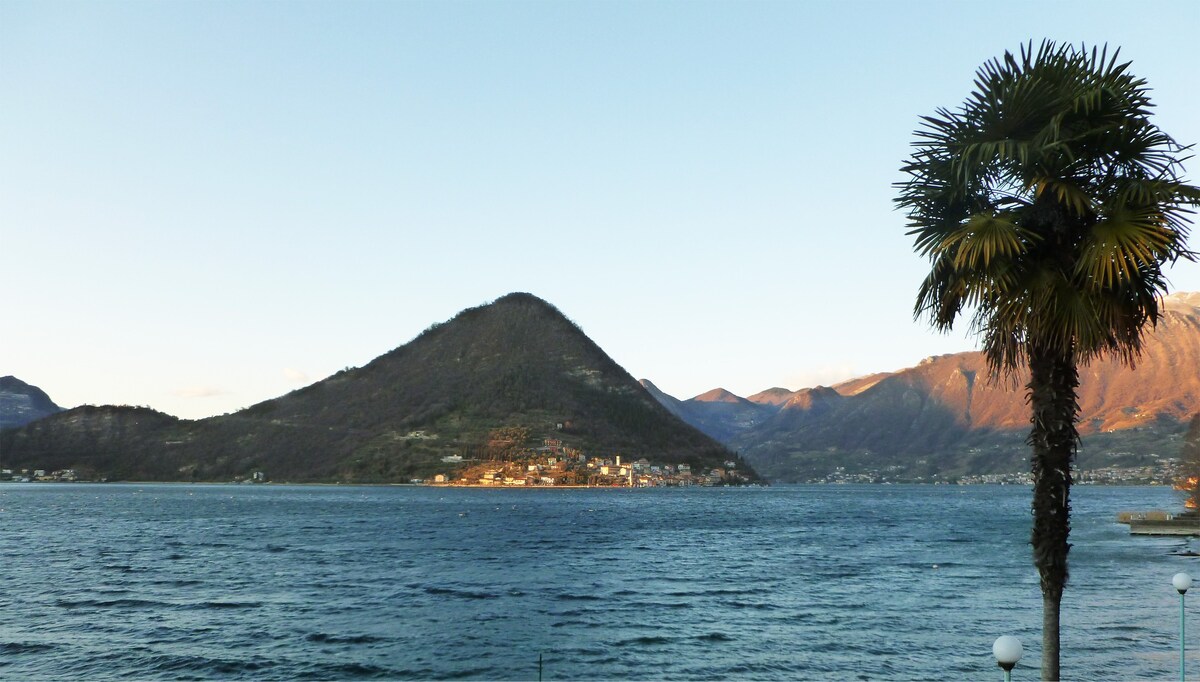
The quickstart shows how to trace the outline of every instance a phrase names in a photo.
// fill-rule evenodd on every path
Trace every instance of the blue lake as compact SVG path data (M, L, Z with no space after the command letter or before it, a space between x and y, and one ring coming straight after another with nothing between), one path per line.
M1038 679L1041 599L1028 548L1030 489L998 486L806 486L751 489L542 490L176 485L0 484L3 589L0 593L0 679L537 679L539 655L544 679L1001 679L990 652L997 635L1016 634L1026 647L1013 679ZM1200 559L1179 555L1200 541L1134 537L1114 517L1124 509L1179 508L1178 496L1165 488L1075 488L1072 576L1064 603L1064 679L1170 678L1178 675L1178 598L1169 580L1182 569L1200 576ZM1200 636L1191 636L1188 665L1200 676Z

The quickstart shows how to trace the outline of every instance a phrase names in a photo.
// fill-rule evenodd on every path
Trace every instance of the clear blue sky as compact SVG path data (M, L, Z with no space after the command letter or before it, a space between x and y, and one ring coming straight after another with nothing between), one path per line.
M557 305L630 372L683 399L720 385L744 396L775 385L794 389L912 365L927 355L975 348L966 332L941 337L910 317L915 291L925 269L890 201L920 115L964 101L978 65L1032 38L1117 45L1154 89L1159 125L1183 143L1200 142L1200 2L1052 2L64 2L0 0L0 245L4 277L0 371L41 386L60 404L136 404L191 418L232 411L375 358L461 310L515 291L529 291ZM1200 290L1200 266L1190 263L1170 273L1176 290ZM1200 161L1193 161L1188 177L1200 181Z

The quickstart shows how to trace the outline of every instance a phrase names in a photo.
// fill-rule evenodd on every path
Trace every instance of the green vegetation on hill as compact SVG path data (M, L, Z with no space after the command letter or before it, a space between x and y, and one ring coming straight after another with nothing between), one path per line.
M396 482L453 471L442 459L456 455L467 461L487 456L491 433L502 428L525 429L532 439L555 438L590 455L615 455L710 468L734 459L743 471L751 469L722 445L674 417L553 306L529 294L510 294L491 304L469 309L361 368L345 370L321 382L229 415L191 422L153 413L134 422L123 408L90 408L68 412L23 428L0 433L0 446L7 462L23 467L88 468L110 477L164 480L224 480L262 470L272 480L305 481Z

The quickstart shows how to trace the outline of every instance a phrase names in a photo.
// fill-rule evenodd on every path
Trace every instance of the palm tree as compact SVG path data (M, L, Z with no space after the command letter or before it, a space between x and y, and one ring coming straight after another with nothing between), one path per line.
M1181 155L1187 150L1151 123L1147 83L1131 75L1113 52L1043 42L1036 52L1032 43L978 69L973 93L957 111L942 109L922 121L896 202L907 213L916 251L931 261L931 271L920 286L914 314L946 332L962 314L969 314L994 378L1013 378L1028 368L1027 398L1032 412L1029 438L1034 483L1032 549L1043 596L1042 679L1059 680L1059 608L1067 576L1071 468L1078 441L1078 366L1104 354L1115 354L1131 365L1141 352L1143 332L1157 322L1167 285L1162 267L1179 259L1196 260L1186 248L1190 208L1200 204L1200 190L1182 183Z

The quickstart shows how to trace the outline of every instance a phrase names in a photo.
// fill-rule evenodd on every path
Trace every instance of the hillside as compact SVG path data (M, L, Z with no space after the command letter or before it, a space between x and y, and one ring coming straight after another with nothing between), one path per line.
M739 423L729 419L715 430L710 417L686 408L691 401L683 401L685 419L737 449L764 475L774 480L806 480L823 476L840 466L848 470L888 469L908 478L1017 471L1026 470L1027 449L1024 443L1029 417L1023 391L1026 376L1011 382L992 382L981 353L969 352L928 358L915 367L853 379L831 388L820 387L792 392L775 388L757 395L756 406L770 411ZM1149 465L1158 456L1175 456L1185 424L1200 408L1200 294L1177 294L1166 298L1163 319L1147 337L1144 354L1134 371L1109 358L1081 368L1080 402L1082 443L1079 460L1084 467ZM720 405L737 404L724 397Z
M62 411L62 408L55 404L45 392L12 376L0 377L0 429L23 425L52 414Z
M774 414L775 408L768 404L760 404L738 396L721 387L683 401L667 396L645 379L641 383L657 398L672 412L706 434L721 442L730 442L735 435L753 427Z
M529 294L510 294L490 304L465 311L363 367L342 372L303 389L226 416L190 422L154 413L131 415L116 407L75 410L0 434L0 447L13 465L120 472L122 478L219 480L262 470L275 480L402 481L447 470L442 457L488 458L499 428L525 429L530 448L551 437L590 455L615 455L710 468L738 457L670 413L553 306Z

